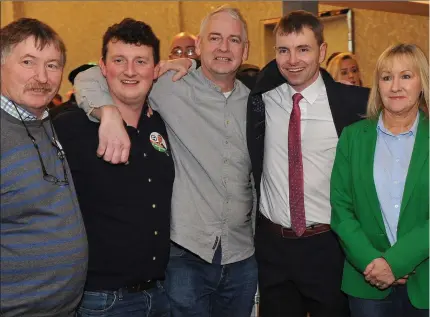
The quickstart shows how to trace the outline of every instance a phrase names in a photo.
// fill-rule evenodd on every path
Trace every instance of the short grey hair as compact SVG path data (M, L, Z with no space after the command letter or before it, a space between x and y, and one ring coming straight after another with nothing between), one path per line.
M227 13L233 18L240 21L242 25L242 32L244 35L244 42L248 42L248 32L247 23L240 11L239 9L232 7L228 5L224 5L212 11L203 19L201 23L199 35L201 36L207 24L211 17L219 13L227 12L225 13Z
M11 51L11 47L9 45L8 47L2 48L1 51L0 64L3 65L5 64L6 58L6 57L10 55Z

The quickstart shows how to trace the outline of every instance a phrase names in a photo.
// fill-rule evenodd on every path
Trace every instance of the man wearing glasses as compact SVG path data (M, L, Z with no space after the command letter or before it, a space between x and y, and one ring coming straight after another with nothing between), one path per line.
M86 235L69 169L61 145L58 141L46 107L59 90L64 66L66 59L64 43L53 29L38 20L24 18L11 23L0 30L1 46L1 210L0 218L1 224L1 315L6 317L19 316L72 316L81 297L86 276L87 260L87 244Z
M197 37L187 32L181 32L174 36L171 45L171 51L169 55L169 59L172 60L172 59L185 58L197 59L199 58L196 52L195 42Z

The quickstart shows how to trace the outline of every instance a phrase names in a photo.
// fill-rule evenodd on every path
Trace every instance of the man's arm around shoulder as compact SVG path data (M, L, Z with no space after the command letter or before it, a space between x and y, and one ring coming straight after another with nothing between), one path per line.
M88 115L90 120L97 121L101 117L92 115L92 112L96 109L108 105L113 105L114 103L109 91L106 79L103 75L99 66L95 66L85 71L80 73L76 76L74 85L75 91L76 101L79 107L83 109Z

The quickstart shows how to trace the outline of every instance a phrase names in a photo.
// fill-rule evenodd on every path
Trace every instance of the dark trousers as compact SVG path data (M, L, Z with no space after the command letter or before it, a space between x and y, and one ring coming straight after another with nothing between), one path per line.
M308 237L294 238L283 238L280 233L275 232L268 227L266 218L258 218L257 223L255 240L256 254L259 271L260 310L260 317L304 317L309 313L311 317L340 317L349 316L349 309L347 297L340 289L344 262L344 255L336 236L333 232L329 231Z
M419 309L414 307L410 301L407 292L407 287L404 285L399 285L393 287L389 296L384 299L377 300L367 299L363 299L350 296L349 299L352 317L429 317L429 309Z

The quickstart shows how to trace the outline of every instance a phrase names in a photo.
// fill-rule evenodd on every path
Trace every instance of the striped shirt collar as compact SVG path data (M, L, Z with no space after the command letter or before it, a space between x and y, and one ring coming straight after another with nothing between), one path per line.
M1 109L8 113L10 115L19 120L21 120L21 116L23 121L32 121L39 120L38 118L31 113L20 106L18 105L15 107L13 102L3 95L1 95ZM42 120L48 117L49 114L47 110L45 110L42 117Z

